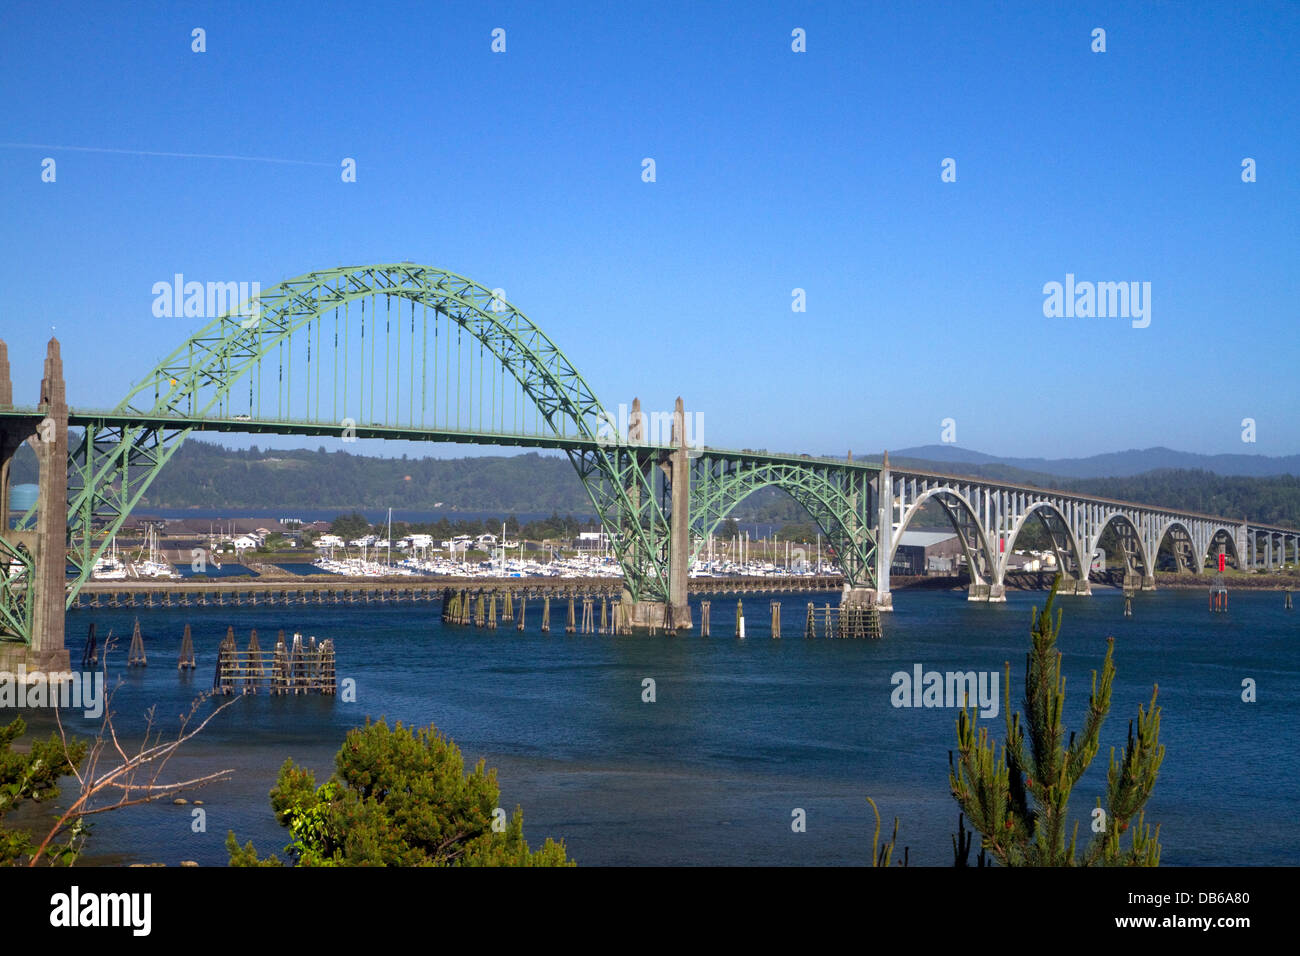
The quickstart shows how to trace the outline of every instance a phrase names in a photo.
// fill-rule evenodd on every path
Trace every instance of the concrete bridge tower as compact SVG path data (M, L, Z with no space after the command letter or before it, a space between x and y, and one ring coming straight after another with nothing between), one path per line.
M657 465L667 486L670 510L668 521L668 602L642 600L634 603L625 589L624 596L626 622L635 631L668 628L688 631L692 626L692 615L688 597L688 566L690 554L690 461L683 399L678 397L673 411L670 448L659 453L657 462L649 454L643 459L647 468ZM645 418L639 399L634 399L628 430L627 442L633 448L646 443ZM629 488L634 521L640 505L639 494L635 488Z
M37 413L29 417L6 418L0 426L0 561L17 571L16 557L31 560L32 574L14 592L3 595L10 606L22 609L20 616L31 620L28 632L0 635L0 671L17 672L21 666L29 673L67 672L70 664L64 640L66 588L67 536L68 407L59 344L53 337L48 343ZM11 529L10 499L13 457L25 441L35 450L38 464L38 510L35 530L17 531ZM13 407L13 393L6 345L0 341L0 408Z

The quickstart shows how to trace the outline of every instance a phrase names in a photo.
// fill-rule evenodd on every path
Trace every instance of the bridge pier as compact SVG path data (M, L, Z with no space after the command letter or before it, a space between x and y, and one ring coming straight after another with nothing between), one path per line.
M690 558L690 465L685 424L684 402L680 396L676 399L672 422L671 450L663 453L658 462L668 488L670 507L669 517L668 601L635 601L630 593L624 589L619 606L619 614L625 627L634 632L666 630L689 630L693 627L688 588L688 566ZM644 436L640 406L638 398L633 405L633 419L629 427L629 441L643 440Z
M1086 577L1081 579L1068 575L1062 574L1057 593L1062 595L1071 594L1077 596L1091 596L1091 581Z
M871 607L879 611L892 611L892 593L888 591L881 591L874 588L856 587L845 584L841 593L840 609L851 607Z
M1005 603L1006 599L1005 592L1005 585L1000 582L993 583L972 581L968 588L968 601L972 601L992 603Z
M892 611L892 595L890 587L890 573L893 556L895 531L893 524L894 498L893 493L893 481L890 469L888 451L883 454L882 467L877 477L876 552L875 580L876 588L851 588L846 584L840 605L854 604L860 601L874 605L881 611ZM862 592L861 596L854 596L856 592Z
M624 626L634 632L644 632L670 630L688 630L692 628L692 617L689 605L682 608L662 601L632 601L628 593L624 592L620 606Z
M6 552L25 551L32 563L32 575L20 594L5 593L6 603L25 605L30 613L30 633L0 634L0 671L16 672L24 668L28 675L70 672L70 658L64 639L66 590L67 536L68 410L59 343L53 337L48 341L37 416L8 419L0 429L0 561ZM24 441L34 448L38 462L38 510L35 531L14 531L9 528L10 472L12 457ZM14 404L6 345L0 341L0 410Z

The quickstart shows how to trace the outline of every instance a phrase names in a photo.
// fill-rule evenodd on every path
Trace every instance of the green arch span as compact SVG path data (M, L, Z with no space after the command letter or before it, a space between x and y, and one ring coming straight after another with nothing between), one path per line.
M261 293L254 313L221 315L190 336L129 391L113 412L125 416L150 416L152 424L123 424L106 438L87 433L72 469L76 482L69 495L69 532L88 544L69 554L79 572L68 592L69 605L117 530L158 473L192 430L191 420L222 410L233 386L253 371L259 360L319 316L356 299L377 295L400 296L440 311L492 351L533 402L557 435L589 439L589 448L565 448L604 526L613 539L633 599L666 600L667 577L666 521L656 501L652 474L634 448L599 440L598 426L605 413L596 395L560 348L519 309L478 282L445 270L408 262L318 270L282 282ZM175 426L159 427L158 419L173 419ZM140 470L139 478L130 478L131 466Z

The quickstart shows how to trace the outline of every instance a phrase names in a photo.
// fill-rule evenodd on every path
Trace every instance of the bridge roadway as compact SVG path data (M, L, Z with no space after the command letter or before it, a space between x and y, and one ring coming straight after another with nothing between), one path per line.
M236 606L438 601L448 591L487 595L511 593L513 597L544 598L592 597L618 600L623 584L619 577L555 578L551 577L513 578L439 576L414 580L409 576L333 579L305 576L291 580L190 581L89 581L75 596L72 608L103 607L161 607L203 605ZM689 579L689 590L692 595L824 592L839 591L844 581L839 574L819 575L705 577Z
M861 476L847 486L862 489L858 504L875 538L874 554L862 553L850 578L853 588L871 578L871 602L890 607L889 571L904 531L926 500L934 499L949 515L975 577L969 590L973 600L1002 600L1007 564L1022 526L1030 518L1046 523L1070 592L1088 593L1086 567L1108 526L1120 531L1122 555L1132 587L1153 587L1155 559L1166 536L1171 534L1180 569L1202 568L1222 549L1237 567L1268 569L1293 561L1300 563L1300 530L1186 510L953 473L914 468L877 461L750 449L728 449L701 445L693 449L691 485L728 480L738 491L728 498L726 508L754 487L770 483L798 495L788 482L791 471ZM68 425L92 431L142 429L158 433L179 431L339 437L343 429L338 423L212 413L184 415L84 408L68 411ZM562 450L577 455L592 455L610 447L607 439L579 435L535 434L361 422L347 425L348 436L356 438L482 444ZM689 523L697 540L720 516L692 498ZM853 549L834 535L853 524L840 515L816 515L832 543L849 554ZM635 444L640 454L671 455L673 446L642 439ZM41 409L14 405L0 409L0 418L34 418Z
M270 418L154 415L99 409L70 409L67 423L72 427L119 428L137 426L158 430L185 428L216 433L296 435L339 438L343 429L335 422L288 421ZM349 437L443 443L468 443L593 452L610 444L597 438L544 434L532 435L473 430L358 423L348 427ZM990 484L1006 490L1079 499L1120 508L1144 509L1188 518L1224 522L1239 520L1220 515L1166 507L1148 503L1108 498L1089 494L956 473L913 468L896 463L891 467L894 475L949 484ZM693 450L719 460L781 464L825 465L877 473L885 467L879 461L756 449L735 449L701 445ZM0 417L30 417L39 414L37 406L0 408ZM1251 529L1291 535L1300 535L1298 528L1249 522ZM648 452L672 452L673 446L646 440L636 446Z

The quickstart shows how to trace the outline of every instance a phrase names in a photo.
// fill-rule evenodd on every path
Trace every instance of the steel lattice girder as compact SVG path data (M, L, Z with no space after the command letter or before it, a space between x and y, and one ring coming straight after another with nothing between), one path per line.
M31 599L35 572L35 563L33 557L26 547L0 536L0 578L3 582L0 592L0 635L5 639L17 638L29 646L32 642L34 603Z
M606 448L590 450L569 450L568 455L598 510L598 516L611 542L624 573L625 585L634 599L668 600L669 529L664 510L653 493L655 477L651 453L626 445L612 445ZM608 486L612 482L622 494L612 493ZM594 488L600 489L600 494L593 493Z
M68 560L76 571L70 583L64 606L71 607L77 594L126 518L137 505L156 475L171 458L192 429L109 425L101 423L86 425L79 443L69 451L69 502L68 509L69 547ZM33 512L27 512L22 523L30 523Z
M695 561L703 541L747 495L770 485L781 488L806 510L836 550L842 570L850 586L874 586L876 538L872 531L874 494L871 484L879 472L861 467L838 467L831 465L765 461L748 461L713 456L706 452L691 461L690 527L695 540L690 558Z
M571 434L597 443L599 422L608 418L596 396L562 351L536 325L510 303L472 280L435 268L404 263L321 270L283 282L261 293L256 315L226 314L195 333L136 385L114 411L123 417L135 414L176 419L175 429L118 424L116 437L109 416L101 429L90 426L71 462L69 529L76 542L78 574L68 592L69 605L123 520L192 429L182 423L225 408L234 385L253 372L259 361L320 315L352 301L375 295L395 295L429 306L456 323L490 350L521 386L559 438ZM611 537L633 599L667 599L666 520L656 499L650 470L633 466L638 456L617 447L568 452L593 506Z

